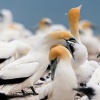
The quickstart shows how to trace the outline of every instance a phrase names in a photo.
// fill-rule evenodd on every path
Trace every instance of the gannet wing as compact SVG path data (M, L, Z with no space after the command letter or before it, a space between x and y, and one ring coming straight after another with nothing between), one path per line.
M37 62L33 62L29 63L24 63L26 64L22 63L24 64L19 64L15 66L11 67L9 67L5 68L0 71L0 79L14 79L23 78L27 78L34 74L34 73L39 67L39 63ZM12 64L13 64L13 63L12 62Z

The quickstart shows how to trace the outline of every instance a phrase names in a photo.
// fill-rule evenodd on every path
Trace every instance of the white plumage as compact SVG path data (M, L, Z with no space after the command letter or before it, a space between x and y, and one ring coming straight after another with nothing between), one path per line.
M55 44L60 43L64 45L66 44L65 38L66 40L68 39L72 37L74 37L69 33L68 33L65 31L58 31L60 32L51 33L47 35L42 39L39 40L30 51L27 55L11 63L6 66L0 71L0 77L2 82L2 79L5 81L5 79L13 79L11 80L18 78L16 79L25 78L23 77L27 78L27 79L21 82L18 82L20 83L16 86L17 87L12 89L12 87L15 85L10 86L5 84L3 88L0 90L3 91L6 93L9 93L21 90L22 89L28 87L33 86L34 83L42 76L46 69L49 64L49 59L48 57L50 48ZM63 38L61 34L65 35L63 36ZM64 39L63 41L62 43L62 39ZM30 68L33 67L35 68ZM0 83L2 84L4 83ZM34 65L36 66L33 66ZM20 72L22 73L19 73Z
M57 60L57 65L53 66L52 66L53 64L51 64L51 69L52 67L56 67L55 69L55 73L51 73L51 75L54 74L54 79L51 79L53 80L46 83L41 87L36 90L39 92L39 98L42 99L47 97L47 100L74 100L74 97L76 93L73 89L75 87L77 87L77 82L75 74L72 68L70 59L70 55L69 51L65 48L61 46L57 46L53 48L51 48L50 53L50 59L53 60L56 58ZM55 52L55 56L51 54L54 54ZM54 64L55 62L56 62L55 60Z

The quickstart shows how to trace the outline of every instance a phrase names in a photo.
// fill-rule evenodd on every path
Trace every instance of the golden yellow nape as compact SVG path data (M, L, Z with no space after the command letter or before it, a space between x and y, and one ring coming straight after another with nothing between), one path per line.
M70 32L64 31L55 31L57 32L53 32L47 35L50 37L56 39L67 39L65 40L72 38L73 36Z
M86 21L82 24L82 28L85 29L86 29L92 26L92 23L88 21Z
M54 60L55 58L64 59L70 60L70 53L68 49L63 46L59 44L52 46L50 50L49 57L50 60Z
M15 24L10 24L9 27L9 29L16 29L16 28Z
M42 18L39 23L39 28L43 28L49 25L45 24L47 23L51 23L50 24L52 23L51 19L47 18Z
M71 8L68 13L68 18L70 29L72 35L73 33L73 35L77 41L81 43L81 41L79 35L79 31L78 24L80 17L80 10L82 5L78 6L80 7Z

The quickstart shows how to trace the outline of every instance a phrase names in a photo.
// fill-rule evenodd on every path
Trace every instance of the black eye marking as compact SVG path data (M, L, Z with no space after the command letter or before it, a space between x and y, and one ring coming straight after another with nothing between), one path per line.
M53 23L45 22L43 23L46 25L51 25Z
M79 43L73 38L70 38L71 39L67 40L75 43Z

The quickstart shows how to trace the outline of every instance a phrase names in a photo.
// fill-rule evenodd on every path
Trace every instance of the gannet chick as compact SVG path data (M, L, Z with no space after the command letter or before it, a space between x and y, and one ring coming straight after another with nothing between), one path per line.
M66 46L68 44L65 42L72 38L73 39L74 39L72 35L71 34L66 32L67 31L57 31L59 32L55 32L48 34L44 37L37 41L33 48L30 51L27 55L17 60L16 60L13 62L4 67L0 72L0 85L4 85L4 87L0 90L6 94L11 93L22 90L23 89L29 87L31 87L32 90L34 94L35 94L33 90L33 84L39 80L39 79L43 74L46 70L48 65L49 65L49 60L48 55L49 57L49 51L52 46L56 44L61 44Z
M97 62L93 61L88 61L88 60L87 58L85 62L84 60L84 62L81 66L77 66L79 67L75 70L77 70L76 73L78 78L79 76L79 81L78 79L79 83L81 82L84 83L89 82L87 81L91 78L91 74L92 75L94 71L99 65ZM70 9L68 13L68 17L70 28L71 33L73 34L75 38L81 46L81 43L82 45L81 40L79 34L78 21L79 21L80 11L81 6L78 7ZM85 53L87 53L87 51L86 49L83 50L86 50Z
M44 100L46 98L48 100L74 100L74 97L76 92L73 91L73 87L77 87L77 81L76 76L73 69L71 65L70 54L70 52L64 47L60 45L59 45L52 47L49 54L49 58L51 63L50 67L51 65L51 80L53 80L45 84L41 87L36 90L39 92L39 98L42 100Z

